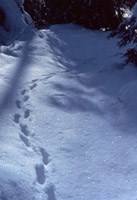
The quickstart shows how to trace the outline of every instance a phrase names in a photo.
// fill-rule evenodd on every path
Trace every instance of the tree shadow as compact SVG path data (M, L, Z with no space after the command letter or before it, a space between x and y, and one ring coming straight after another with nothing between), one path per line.
M28 34L27 39L25 39L24 44L22 48L22 52L21 55L18 60L19 60L16 67L13 68L13 70L14 72L12 77L10 77L10 80L7 87L4 92L3 96L1 96L0 109L0 116L1 116L4 110L12 106L12 101L16 94L16 91L25 74L25 72L31 61L31 57L29 53L30 53L30 47L29 49L31 42L32 42L35 35L34 31L29 31ZM5 53L9 56L14 56L14 52L11 50L10 50ZM17 40L15 43L18 42ZM14 47L14 44L13 45Z

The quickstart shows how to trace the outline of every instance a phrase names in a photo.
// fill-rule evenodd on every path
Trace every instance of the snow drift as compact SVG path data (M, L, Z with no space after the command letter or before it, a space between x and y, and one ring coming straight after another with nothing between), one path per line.
M1 14L0 19L1 17L0 30L0 43L5 43L9 40L12 39L16 39L21 33L27 29L28 26L29 28L31 23L32 24L33 23L30 16L24 11L22 10L21 12L20 8L23 4L23 1L13 0L8 1L2 0L0 0L0 10Z
M86 30L78 26L70 25L51 26L48 30L41 30L30 39L25 31L24 37L26 37L27 42L21 41L15 41L14 45L7 46L1 48L0 58L1 62L0 69L0 158L0 200L108 200L135 200L137 196L137 175L136 171L137 161L136 157L137 153L136 136L137 125L136 120L126 111L123 103L128 104L133 102L137 95L136 84L137 74L136 69L130 66L123 67L123 62L115 40L106 40L107 33L102 32ZM13 21L6 17L0 33L5 31L9 36L23 34L25 29L29 27L24 20L24 14L22 14L16 2L12 0L8 1L0 1L6 14L9 8ZM16 23L15 15L17 11L19 17L15 31L13 28ZM10 10L16 11L14 15ZM9 30L5 30L8 26Z
M137 106L137 82L136 80L131 82L130 82L122 87L120 91L119 96L120 101L124 103L128 109L132 109L134 110Z

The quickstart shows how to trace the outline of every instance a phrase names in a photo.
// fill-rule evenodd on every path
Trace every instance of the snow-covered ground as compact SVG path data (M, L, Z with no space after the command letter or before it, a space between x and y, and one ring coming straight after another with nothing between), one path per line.
M1 46L0 53L0 200L92 200L137 200L137 194L137 119L137 69L130 65L124 67L122 58L120 58L120 52L116 45L116 40L106 40L107 33L102 32L86 30L74 25L56 25L47 30L37 31L39 32L26 34L26 41L17 41L8 46Z

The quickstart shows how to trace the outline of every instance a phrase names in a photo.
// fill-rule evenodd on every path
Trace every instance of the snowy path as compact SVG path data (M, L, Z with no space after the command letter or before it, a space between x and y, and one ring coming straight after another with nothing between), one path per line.
M0 161L0 171L1 183L0 200L8 199L19 200L47 200L110 200L136 200L137 196L137 176L136 169L137 163L136 156L137 152L136 137L136 112L130 112L127 106L123 103L119 97L121 88L126 84L136 80L137 72L132 66L127 66L124 70L115 45L115 41L107 40L105 33L88 31L72 25L66 26L54 26L49 30L40 32L31 36L27 42L19 42L7 48L2 46L0 57L1 61L0 74L1 79L0 84L1 89L0 94L0 122L1 126L0 135L0 144L1 148Z

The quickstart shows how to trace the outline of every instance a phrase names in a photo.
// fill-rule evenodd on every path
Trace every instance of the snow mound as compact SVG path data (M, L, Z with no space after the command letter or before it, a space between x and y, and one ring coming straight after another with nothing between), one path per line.
M24 0L15 0L16 4L20 7L23 6Z
M134 81L130 82L121 88L120 92L119 93L119 97L120 101L126 105L129 109L134 109L137 105L137 81Z
M22 10L20 10L20 8L23 4L23 1L11 0L10 1L0 0L0 43L4 44L8 41L12 39L16 39L19 35L20 34L29 27L32 27L29 25L33 23L32 22L31 18L27 13Z
M133 8L133 16L137 18L137 3L136 3Z

